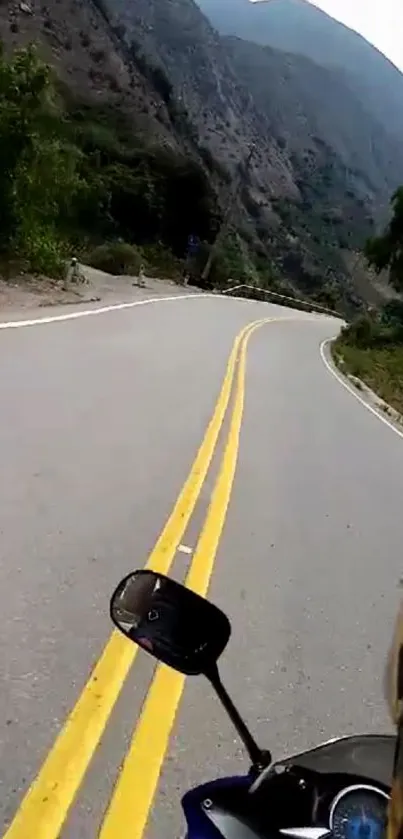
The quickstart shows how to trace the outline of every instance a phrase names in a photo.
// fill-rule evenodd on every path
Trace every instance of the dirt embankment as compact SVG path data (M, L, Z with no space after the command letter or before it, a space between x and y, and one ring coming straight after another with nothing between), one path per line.
M174 281L144 277L144 285L139 285L138 277L120 276L113 276L86 266L80 266L80 281L54 280L23 275L12 279L5 280L0 278L0 316L5 314L10 315L14 312L63 305L74 305L86 303L109 302L124 302L137 298L180 293L180 287Z

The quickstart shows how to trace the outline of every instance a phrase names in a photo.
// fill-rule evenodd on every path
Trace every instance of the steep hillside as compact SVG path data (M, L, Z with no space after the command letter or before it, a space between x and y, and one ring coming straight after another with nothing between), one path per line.
M87 100L92 111L105 105L102 125L91 123L92 117L81 111L73 115L75 137L86 156L86 178L94 179L114 214L101 229L126 237L133 243L161 239L181 255L190 231L209 239L236 183L240 188L234 209L233 226L242 236L238 247L246 260L255 259L262 276L279 276L309 294L320 294L324 283L346 301L353 291L342 250L358 250L372 230L372 215L381 208L403 174L395 144L369 116L336 72L324 69L303 58L219 36L193 0L63 0L47 5L41 0L0 4L0 36L8 48L36 40L47 60L55 67L74 101ZM108 132L108 109L122 114L131 123L133 134ZM176 159L159 154L162 147L172 149ZM101 160L102 172L93 171Z
M156 90L136 68L127 63L119 41L109 26L96 0L51 0L47 3L42 0L29 0L22 2L11 0L11 2L0 4L0 38L7 49L33 42L40 43L42 54L55 68L72 93L81 99L94 102L116 105L131 114L136 129L157 138L174 143L166 115L161 119L164 104Z
M243 202L266 251L301 287L322 282L324 270L344 281L347 273L339 248L359 248L371 230L371 216L387 206L390 193L403 177L403 158L399 147L369 115L337 73L324 69L301 57L295 59L281 52L258 50L257 61L253 62L253 46L219 38L192 0L137 0L136 5L122 0L105 0L110 11L128 46L137 53L149 56L166 73L205 146L232 174L253 143L254 150L251 169L242 193Z
M403 130L403 75L377 50L359 35L336 21L305 0L271 0L267 2L252 3L247 0L198 0L199 6L223 35L234 35L264 45L268 45L289 52L301 54L324 66L336 68L342 73L347 84L360 100L363 106L400 140Z
M297 196L290 166L272 138L269 124L257 109L248 89L239 81L220 38L192 0L136 0L135 4L123 0L105 0L115 23L120 27L126 43L134 54L144 54L167 73L179 101L195 126L202 144L233 174L236 168L244 159L252 143L256 144L250 174L257 188L268 195L280 192Z
M318 144L324 143L334 151L346 169L348 188L353 190L366 201L372 203L376 211L389 204L390 194L403 179L403 151L401 145L366 111L358 97L352 93L344 79L337 71L319 66L305 57L257 45L239 38L223 38L238 76L251 92L258 108L268 117L273 134L284 148L297 155L314 152Z
M2 150L0 172L0 257L4 260L16 258L30 270L45 273L63 270L63 257L73 249L88 252L93 245L118 238L150 250L150 265L163 262L164 248L182 258L190 232L197 230L201 238L211 240L221 215L217 195L221 175L208 172L192 128L180 112L170 83L154 66L132 60L122 39L113 29L100 0L62 0L51 4L18 2L0 5L1 123ZM35 41L36 49L15 50ZM37 95L30 95L30 85L37 86ZM42 175L50 172L48 182Z

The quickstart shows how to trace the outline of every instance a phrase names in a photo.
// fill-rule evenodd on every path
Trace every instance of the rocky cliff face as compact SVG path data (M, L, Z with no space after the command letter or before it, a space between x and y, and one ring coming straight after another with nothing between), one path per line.
M256 188L268 197L279 192L298 197L289 162L278 147L264 113L258 110L248 88L237 77L229 54L223 42L192 0L136 0L135 4L122 0L106 0L115 22L121 25L125 42L148 55L156 65L162 66L173 85L177 99L184 108L197 130L201 143L207 147L218 161L233 174L237 165L244 160L252 143L255 148L251 169L251 178Z
M356 190L360 198L376 206L387 204L391 192L403 177L403 154L400 143L390 133L366 108L361 96L353 92L346 76L334 68L323 67L301 56L270 49L263 49L240 39L221 39L192 0L136 0L136 4L123 0L105 0L116 24L120 24L127 44L134 44L164 69L173 84L176 94L196 127L201 140L222 163L230 169L244 157L246 149L253 143L255 148L252 170L255 187L265 195L284 195L298 197L298 175L290 158L294 151L312 150L316 137L332 149L346 170L346 188ZM237 5L248 6L248 14L256 12L246 0L233 4L210 0L210 6L225 9L227 16L232 8L235 22ZM299 0L291 0L290 9L300 10ZM320 16L319 21L326 31L328 16ZM310 14L302 3L303 19ZM273 14L275 4L267 4ZM353 35L346 30L346 41Z
M257 43L309 58L320 66L336 70L367 112L400 141L403 130L403 76L389 60L357 33L339 23L307 0L272 0L262 3L252 3L247 0L197 0L198 4L221 34L232 35Z
M224 38L238 77L251 92L258 108L268 118L272 134L279 139L282 146L293 154L315 153L317 146L324 143L335 153L346 173L346 184L364 200L372 203L374 209L389 202L390 194L403 179L403 151L400 143L365 109L360 98L351 91L344 77L334 69L319 66L312 61L301 56L257 45L239 38Z
M71 92L82 99L94 102L116 104L130 112L137 127L152 136L169 136L158 117L164 104L155 89L135 67L127 62L122 45L107 21L100 5L92 0L25 0L13 0L7 3L0 3L0 38L7 49L33 42L38 43L43 55L54 67Z
M123 0L106 0L116 25L121 25L125 42L142 51L164 70L205 146L233 176L235 168L253 145L254 151L250 172L243 193L243 201L265 247L285 265L280 253L287 256L287 270L299 274L296 265L302 265L298 283L306 272L320 274L326 265L341 276L345 270L340 255L340 248L356 248L371 231L371 217L385 211L391 193L403 177L403 156L399 146L367 111L339 73L302 57L256 46L238 39L220 38L192 0L137 0L136 5Z

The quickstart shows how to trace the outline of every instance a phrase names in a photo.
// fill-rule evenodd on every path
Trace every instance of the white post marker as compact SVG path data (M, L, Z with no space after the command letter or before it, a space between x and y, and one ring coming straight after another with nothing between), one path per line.
M138 278L138 285L143 288L146 287L145 277L144 272L144 266L142 263L140 266Z

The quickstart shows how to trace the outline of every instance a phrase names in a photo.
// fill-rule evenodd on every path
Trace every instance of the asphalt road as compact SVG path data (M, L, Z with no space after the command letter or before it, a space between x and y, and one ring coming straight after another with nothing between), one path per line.
M348 393L326 368L319 352L321 341L337 333L337 322L269 305L205 297L171 301L24 328L0 330L1 454L0 511L0 656L3 677L0 695L0 811L4 826L9 824L56 738L109 637L108 596L121 576L146 562L186 478L213 411L235 337L246 324L261 318L276 318L252 334L247 349L245 401L235 481L210 583L210 596L230 615L234 635L223 658L223 676L260 741L278 756L351 731L380 731L388 727L382 692L383 661L399 596L398 585L402 570L403 441ZM156 839L179 835L182 827L179 794L194 783L247 766L238 741L207 686L199 678L186 684L145 836ZM96 836L152 676L152 661L141 653L135 661L107 725L106 733L60 835L67 839ZM183 541L194 550L207 510L230 424L228 418ZM181 578L193 557L179 552L172 569ZM39 839L59 835L33 828L29 832ZM24 826L9 836L24 839Z

